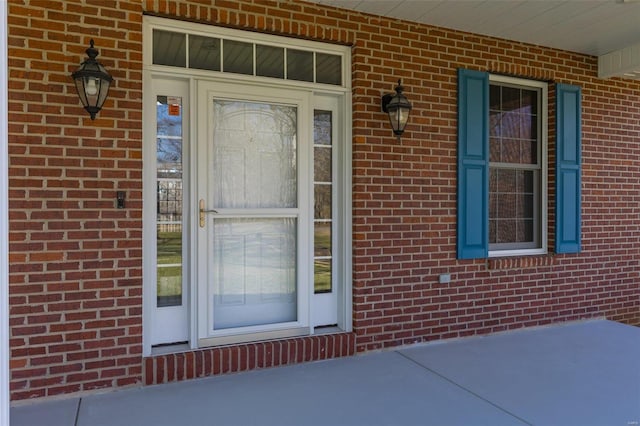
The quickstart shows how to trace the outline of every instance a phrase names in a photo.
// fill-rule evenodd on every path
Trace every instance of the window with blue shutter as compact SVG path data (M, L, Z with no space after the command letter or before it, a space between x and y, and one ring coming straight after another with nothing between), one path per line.
M458 72L458 119L457 258L463 259L542 254L548 251L547 236L548 199L547 194L547 145L548 83L494 75L483 72L461 69ZM580 133L580 87L558 84L556 90L556 176L555 249L557 253L580 252Z

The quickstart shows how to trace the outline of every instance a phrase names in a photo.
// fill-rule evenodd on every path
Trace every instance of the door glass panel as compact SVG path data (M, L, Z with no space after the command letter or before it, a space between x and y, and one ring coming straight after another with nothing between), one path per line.
M315 293L332 292L332 195L333 191L332 178L332 111L315 110L314 115L314 287Z
M296 108L285 106L249 102L223 101L215 100L214 105L214 184L213 196L215 208L296 208L297 193L296 168Z
M297 107L253 102L213 100L213 137L211 187L214 208L219 213L213 216L212 256L213 330L297 321L297 165Z
M296 290L296 220L292 217L278 219L216 219L214 229L214 279L215 283L213 316L214 328L219 329L295 321L297 317Z
M332 237L331 228L331 223L323 222L316 222L314 226L314 287L315 293L329 292L332 290L331 273L331 261L332 257L331 248L331 241Z
M182 97L158 96L157 101L157 233L157 307L178 306L182 304L182 166L183 151L182 128Z

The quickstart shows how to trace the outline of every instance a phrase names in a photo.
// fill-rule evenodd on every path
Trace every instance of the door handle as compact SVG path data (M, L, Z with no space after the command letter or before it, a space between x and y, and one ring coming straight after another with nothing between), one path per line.
M218 213L216 210L210 209L209 210L205 209L205 203L204 199L200 199L199 202L199 225L202 229L205 225L205 214L208 213Z

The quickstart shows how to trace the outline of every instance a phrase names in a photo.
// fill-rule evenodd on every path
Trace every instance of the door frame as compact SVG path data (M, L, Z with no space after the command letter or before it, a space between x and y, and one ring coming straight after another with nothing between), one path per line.
M159 353L181 351L198 348L197 294L192 290L195 286L190 283L189 344L154 350L150 342L151 330L154 326L151 313L155 305L154 290L149 288L154 284L149 282L146 271L155 267L155 256L150 256L149 246L155 243L155 222L148 220L149 208L153 209L155 197L155 186L147 182L155 182L155 154L150 155L146 135L152 130L149 123L155 123L155 112L152 88L153 78L182 79L190 83L190 107L193 114L187 119L192 130L190 142L194 141L194 130L196 126L196 86L194 82L198 79L232 82L247 85L257 84L286 89L307 90L314 95L337 97L339 124L335 153L337 159L336 218L336 254L337 308L338 319L336 328L310 329L308 334L340 332L350 332L352 327L352 134L351 47L233 29L150 16L143 16L143 134L144 138L143 153L143 316L142 356L147 357ZM323 84L300 81L240 75L229 72L217 72L173 66L154 65L152 59L154 29L238 40L253 43L261 42L293 49L301 49L338 55L342 58L342 81L340 85ZM183 176L191 182L196 180L193 155L188 169ZM189 206L198 206L195 190L186 196ZM185 267L195 270L194 255L185 260ZM187 244L191 253L195 252L195 238ZM184 216L196 217L197 212L183 211ZM197 277L191 276L192 281Z
M212 119L211 99L217 99L289 105L297 107L297 138L296 153L297 205L294 209L276 210L286 215L285 211L296 210L296 292L297 320L292 322L227 329L218 331L212 330L210 326L213 322L211 302L212 296L209 285L211 270L211 252L210 241L212 237L212 216L207 214L205 227L193 227L198 230L191 235L197 242L197 248L193 257L197 260L196 279L198 330L197 342L199 346L207 346L277 338L291 337L309 334L309 309L311 292L308 284L312 278L310 243L312 218L308 218L312 199L306 190L310 185L310 170L305 166L304 159L309 157L308 149L312 149L312 130L310 121L312 96L310 91L291 90L260 84L241 83L201 79L195 82L197 89L197 109L196 113L198 125L194 130L196 134L194 150L195 167L198 171L198 178L193 187L196 198L205 200L205 208L211 208L210 189L210 162L213 154L211 141L213 136L210 124Z

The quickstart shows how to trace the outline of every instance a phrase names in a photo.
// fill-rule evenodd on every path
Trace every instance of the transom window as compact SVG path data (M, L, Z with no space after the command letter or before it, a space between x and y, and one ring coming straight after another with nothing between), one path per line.
M263 43L255 43L228 38L212 37L158 29L153 29L153 64L195 69L299 81L335 85L339 86L343 84L342 79L343 71L342 56L333 54L309 50L296 49Z

